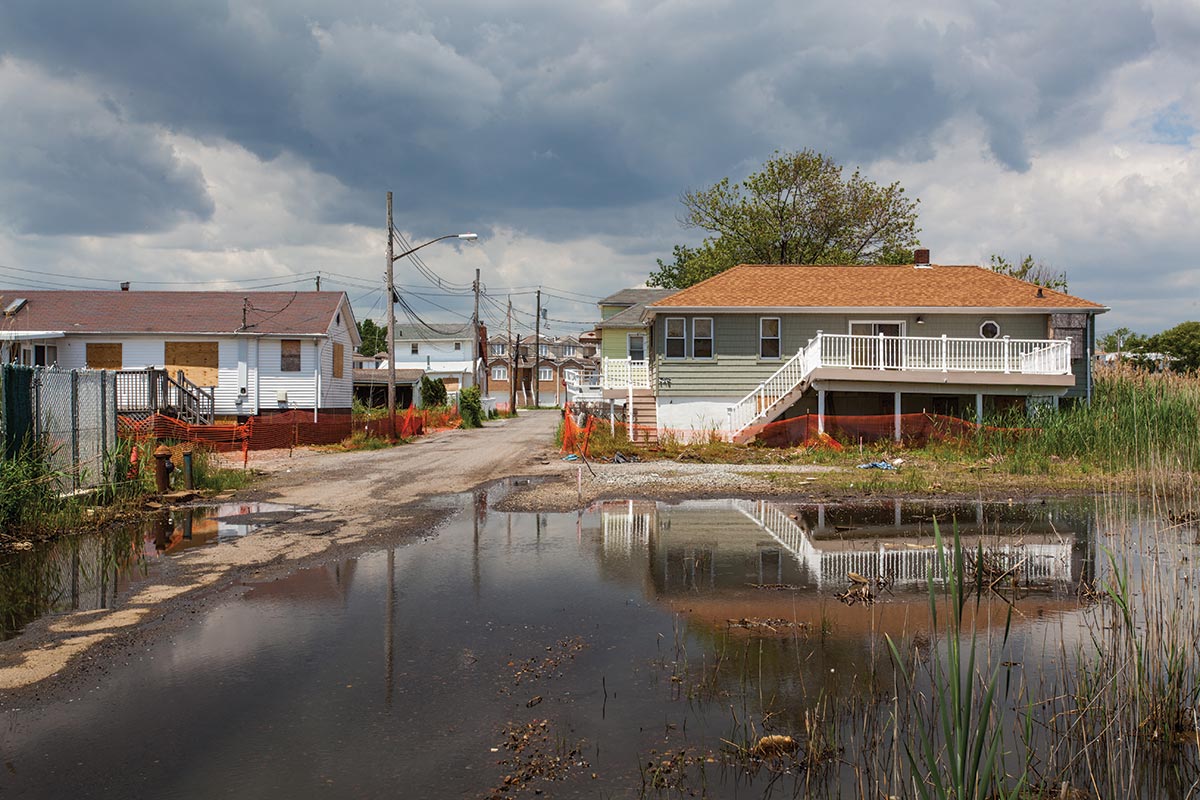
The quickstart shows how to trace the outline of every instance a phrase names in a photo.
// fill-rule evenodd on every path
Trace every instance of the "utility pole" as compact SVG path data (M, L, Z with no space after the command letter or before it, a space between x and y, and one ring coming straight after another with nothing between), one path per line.
M507 344L510 354L510 364L511 366L509 374L510 396L509 410L510 414L515 413L516 392L515 388L517 375L517 354L512 335L512 305L510 296L508 300L507 327Z
M535 321L535 357L534 361L535 367L534 382L534 408L540 407L540 361L541 357L540 346L541 297L541 291L539 287L536 293L537 303L537 311Z
M388 366L387 402L389 441L396 441L395 396L396 369L395 364L395 311L394 307L395 295L393 273L393 251L394 247L393 230L392 191L388 191L386 196L387 258L385 285L387 312L387 338Z
M474 308L472 320L474 341L473 348L474 361L473 366L473 375L475 384L480 387L482 393L480 362L483 346L480 340L479 310L480 288L480 271L477 267L475 271L475 278L473 286L474 294Z

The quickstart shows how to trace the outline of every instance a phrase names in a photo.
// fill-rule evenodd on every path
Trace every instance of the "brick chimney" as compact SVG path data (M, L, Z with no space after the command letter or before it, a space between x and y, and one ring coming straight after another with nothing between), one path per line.
M917 268L930 268L930 251L926 248L923 248L914 250L914 266Z

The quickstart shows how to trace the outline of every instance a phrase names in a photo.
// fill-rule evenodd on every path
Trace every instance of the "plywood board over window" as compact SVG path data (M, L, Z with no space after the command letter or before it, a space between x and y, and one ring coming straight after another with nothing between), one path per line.
M164 366L170 376L175 376L179 371L183 371L186 378L197 385L205 387L215 387L218 383L218 343L194 341L186 342L178 342L166 341L164 347Z
M301 369L301 344L300 340L284 339L281 341L280 372L299 372Z
M333 378L343 378L344 372L345 348L343 344L334 342L333 347Z
M120 370L122 366L122 343L98 343L92 342L86 344L86 366L90 369Z

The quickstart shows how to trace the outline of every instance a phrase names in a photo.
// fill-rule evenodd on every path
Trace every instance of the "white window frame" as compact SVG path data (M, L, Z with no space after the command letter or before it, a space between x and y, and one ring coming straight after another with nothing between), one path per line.
M993 340L1001 338L1001 328L998 322L993 319L986 319L979 326L979 337L986 340ZM989 325L995 326L996 334L990 337L984 334L984 328Z
M714 318L710 317L696 317L692 319L691 332L691 355L693 359L700 360L711 360L715 359L715 325ZM709 341L710 355L705 356L696 355L696 343L698 339ZM709 325L709 331L710 335L707 337L697 337L697 323L707 321Z
M508 368L502 365L492 366L491 375L491 379L494 381L508 381Z
M780 317L759 317L759 351L758 356L760 360L780 360L782 357L782 326ZM763 326L764 322L769 320L774 320L776 324L776 335L772 337L764 337ZM777 354L773 356L763 355L763 343L766 341L775 341L777 345Z
M543 366L538 368L538 381L543 382L554 381L554 371L553 367L547 367Z
M566 382L573 383L580 383L581 373L578 368L563 368L563 377Z
M687 326L685 317L667 317L664 321L664 358L673 360L678 359L685 359L687 356ZM682 352L678 355L669 355L669 346L672 341L682 341ZM682 327L682 334L679 336L670 336L668 332L672 322L678 322Z
M907 333L906 328L907 324L905 319L853 319L848 322L847 333L853 335L853 326L867 324L874 325L878 324L899 325L899 337L905 337Z
M631 332L627 334L627 357L631 360L647 360L647 355L646 347L647 345L647 337L645 333L635 333ZM640 337L642 341L642 359L633 359L633 353L631 344L634 337Z
M563 345L563 357L574 357L576 350L576 345Z
M456 341L453 348L456 351L461 351L462 349L462 342Z
M490 346L490 351L492 355L504 355L505 353L506 347L504 343L492 343Z

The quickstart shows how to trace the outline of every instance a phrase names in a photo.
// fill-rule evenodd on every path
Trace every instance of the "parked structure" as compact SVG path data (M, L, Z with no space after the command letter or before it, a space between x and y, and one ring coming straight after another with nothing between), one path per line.
M738 266L693 286L645 304L648 340L645 357L609 355L607 329L599 396L634 404L633 422L643 430L713 432L738 441L752 436L756 425L803 414L816 414L822 431L824 415L894 415L898 438L902 413L929 412L979 419L991 411L1057 404L1062 399L1085 402L1090 396L1096 314L1109 310L1104 306L975 266L930 265L927 251L917 251L917 263L905 266Z
M208 409L207 416L241 417L287 410L350 410L352 390L351 353L360 341L349 300L344 292L249 292L35 291L0 289L0 362L110 370L118 373L118 399L124 411L156 411L170 397L176 408Z

